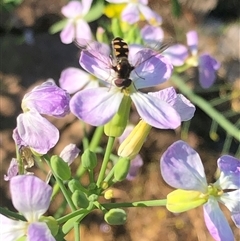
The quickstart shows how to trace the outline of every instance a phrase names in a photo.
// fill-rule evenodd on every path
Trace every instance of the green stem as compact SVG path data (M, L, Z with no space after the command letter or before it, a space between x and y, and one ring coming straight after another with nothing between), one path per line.
M98 177L97 184L97 185L99 188L104 178L107 166L111 153L115 138L110 136L108 140L108 141L107 145L106 150L103 161L100 172Z
M19 220L26 221L25 217L24 217L21 215L17 213L11 211L2 207L0 207L0 213L5 216L13 218Z
M240 131L229 121L219 112L209 104L209 102L200 97L192 92L192 91L184 82L179 76L173 75L171 79L174 83L179 89L187 98L191 100L192 103L196 105L200 108L210 117L214 120L229 134L233 136L236 140L240 141Z
M50 158L46 155L43 156L45 160L48 164L51 169L53 175L61 190L72 211L75 211L76 209L76 208L64 184L60 178L58 178L51 166L50 163Z
M99 144L103 134L104 126L98 126L95 130L95 131L90 143L89 148L92 152L96 152L95 151Z
M161 200L153 200L143 201L139 201L128 203L104 203L100 205L107 209L115 208L130 207L149 207L162 206L166 206L167 200L168 199L165 199Z
M74 221L74 233L75 241L80 241L80 222L76 221L75 223Z
M79 215L85 215L89 213L89 211L84 209L85 210L81 209L79 210L77 210L60 218L57 219L58 224L60 224L64 223L70 219L75 217Z

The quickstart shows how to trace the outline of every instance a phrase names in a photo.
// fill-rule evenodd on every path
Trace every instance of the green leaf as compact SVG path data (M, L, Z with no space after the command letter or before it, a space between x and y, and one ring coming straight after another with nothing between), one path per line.
M54 24L49 28L49 32L50 34L54 34L62 30L66 24L68 19L66 18L64 19L59 21Z
M181 8L180 4L178 0L172 0L172 12L175 17L180 17L182 12L181 13Z
M103 15L104 9L104 1L98 0L91 8L90 10L84 18L85 21L87 22L91 22L98 19Z

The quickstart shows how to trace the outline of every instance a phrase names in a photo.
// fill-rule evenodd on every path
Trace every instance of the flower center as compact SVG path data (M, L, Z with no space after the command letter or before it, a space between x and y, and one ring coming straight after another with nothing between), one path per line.
M212 184L211 183L208 187L208 196L211 196L209 195L216 197L218 197L222 195L223 194L223 190L219 189L215 186Z

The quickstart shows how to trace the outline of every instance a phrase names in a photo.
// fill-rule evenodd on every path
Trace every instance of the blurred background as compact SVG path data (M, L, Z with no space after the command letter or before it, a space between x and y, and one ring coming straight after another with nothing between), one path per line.
M0 17L0 113L0 205L12 209L7 182L3 181L3 176L6 172L12 157L15 157L15 147L12 137L12 132L16 125L16 116L21 113L21 101L24 94L38 84L52 77L57 83L63 69L69 67L78 67L79 50L74 44L66 45L60 42L59 33L51 35L48 29L55 23L63 18L61 14L61 7L67 4L67 0L3 0L1 4ZM240 0L178 0L181 7L181 14L177 18L173 13L173 0L150 0L148 5L163 17L163 30L176 41L184 43L186 31L197 30L199 37L199 51L209 53L222 63L218 75L217 84L228 86L228 88L216 88L209 91L198 91L200 96L208 100L238 93L236 98L231 98L221 103L218 107L219 111L233 110L236 115L228 117L231 122L239 121L240 105L240 30L239 26ZM161 241L213 241L205 226L201 207L178 215L172 214L162 207L155 208L129 208L127 223L123 226L110 226L105 223L100 212L95 212L85 218L81 227L82 241ZM115 186L115 202L132 201L163 198L173 189L164 183L161 177L159 167L159 159L168 146L182 137L180 130L174 131L153 129L141 152L144 162L137 178L132 181L125 181ZM212 120L202 110L198 109L190 124L186 141L199 152L204 164L209 183L215 181L216 161L220 155L228 133L218 127L216 139L210 135ZM48 118L61 130L61 139L52 152L59 154L63 147L71 142L77 144L81 149L81 139L83 135L82 126L76 118L71 114L61 119ZM234 225L227 210L224 206L223 209L236 236L236 240L240 240L240 233ZM229 153L235 155L239 147L239 142L233 139L229 148ZM138 117L133 109L131 119L133 123L137 123ZM89 25L96 31L97 22L93 22ZM51 214L56 212L53 204L49 212ZM70 233L65 240L75 240ZM39 176L44 175L37 169L33 169ZM90 135L94 129L89 126L88 130ZM102 21L108 21L103 17Z

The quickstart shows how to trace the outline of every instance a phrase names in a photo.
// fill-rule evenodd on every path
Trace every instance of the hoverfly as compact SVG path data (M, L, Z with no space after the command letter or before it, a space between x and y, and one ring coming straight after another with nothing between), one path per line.
M115 76L113 81L116 86L124 89L128 87L132 84L132 80L130 77L131 72L141 64L153 57L154 57L163 51L156 51L152 48L148 48L140 47L139 48L134 56L135 60L136 60L134 65L131 64L128 57L129 53L129 47L127 43L123 39L119 37L115 37L112 41L111 46L113 55L110 55L109 47L105 44L93 41L94 42L88 42L85 40L75 40L75 43L80 49L90 51L86 54L91 58L95 58L105 64L102 66L108 66L109 76ZM143 55L138 59L137 52L146 49L146 57L144 60ZM137 76L142 79L145 79L135 71ZM148 51L152 51L156 52L150 55ZM94 53L96 50L97 54ZM106 60L107 57L109 61Z

